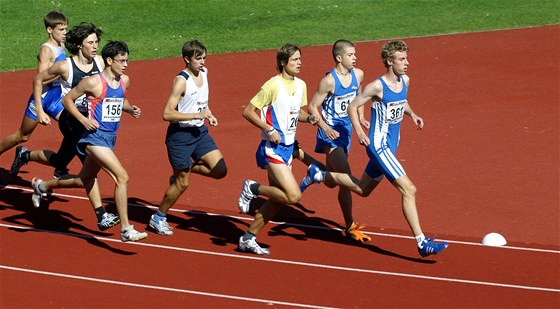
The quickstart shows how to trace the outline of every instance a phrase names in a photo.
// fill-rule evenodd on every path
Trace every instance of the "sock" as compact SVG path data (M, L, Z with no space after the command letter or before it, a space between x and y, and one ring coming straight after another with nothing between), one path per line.
M417 240L417 245L420 247L425 238L424 234L420 234L420 235L415 236L416 242Z
M256 235L247 231L243 236L243 241L246 241L251 239L256 238Z
M314 178L315 178L314 180L319 182L323 182L326 174L326 171L322 171L321 169L320 173L317 173Z
M41 182L38 186L39 190L44 193L46 193L48 190L45 188L44 183L45 182Z
M97 207L99 208L95 208L94 211L96 215L98 222L102 221L103 217L103 216L106 212L103 207Z
M258 190L260 186L260 184L258 183L254 183L250 185L249 188L252 194L253 193L254 195L258 195Z
M155 214L155 215L160 217L162 218L166 218L166 214L160 212L159 209L158 209Z
M24 163L28 163L30 159L30 151L25 151L21 156L22 159Z

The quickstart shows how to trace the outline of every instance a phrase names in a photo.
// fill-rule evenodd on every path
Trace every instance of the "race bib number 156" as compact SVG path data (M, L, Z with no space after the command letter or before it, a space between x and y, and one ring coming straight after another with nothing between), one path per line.
M122 98L104 98L102 105L102 122L118 122L121 118L124 99Z

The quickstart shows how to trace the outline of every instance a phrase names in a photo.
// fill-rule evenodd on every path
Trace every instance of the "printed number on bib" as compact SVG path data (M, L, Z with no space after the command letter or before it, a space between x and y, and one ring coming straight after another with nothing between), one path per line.
M348 107L351 101L355 98L356 94L356 93L352 92L345 95L336 97L335 100L334 104L335 112L339 117L347 117L348 115Z
M102 122L118 122L121 117L124 99L122 98L104 98L102 105Z
M392 124L399 123L402 119L404 115L405 107L407 100L401 100L403 101L389 102L388 101L387 106L386 121L387 123Z

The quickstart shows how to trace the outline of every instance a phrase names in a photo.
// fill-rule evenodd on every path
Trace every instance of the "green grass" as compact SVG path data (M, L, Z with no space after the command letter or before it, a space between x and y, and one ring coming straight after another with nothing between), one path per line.
M276 48L287 42L294 42L303 46L330 44L341 37L354 41L362 41L487 30L559 24L560 20L560 0L315 0L286 0L282 1L262 0L208 0L202 1L178 0L0 0L0 72L36 68L36 54L41 43L47 39L42 21L43 15L57 6L69 17L71 27L83 21L93 22L103 30L102 45L109 40L121 40L128 43L132 60L178 57L183 43L188 39L197 38L205 44L211 54Z

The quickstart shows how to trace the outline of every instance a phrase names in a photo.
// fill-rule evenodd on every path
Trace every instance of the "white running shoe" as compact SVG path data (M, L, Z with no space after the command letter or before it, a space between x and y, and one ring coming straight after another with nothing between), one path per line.
M103 217L101 221L97 223L98 227L100 231L104 231L114 226L120 222L120 220L119 216L108 212L107 212L103 214Z
M251 185L256 183L255 181L251 180L245 180L242 189L242 191L239 197L238 201L238 205L241 212L245 214L249 212L251 200L257 197L256 195L251 192L250 187Z
M41 203L42 197L46 196L47 194L46 192L42 192L39 187L43 182L43 180L38 178L33 178L32 181L32 186L34 190L32 196L32 202L34 207L39 208Z
M150 217L149 226L155 230L158 234L170 236L174 234L173 233L172 229L167 222L167 218L158 216L154 214Z
M123 242L130 241L138 241L143 239L147 237L147 233L143 232L139 232L134 229L133 225L129 225L121 230L121 239Z
M239 240L238 249L245 252L251 252L258 255L269 255L270 251L268 249L260 247L260 245L256 242L256 238L252 238L246 241L243 241L243 236L241 236Z

